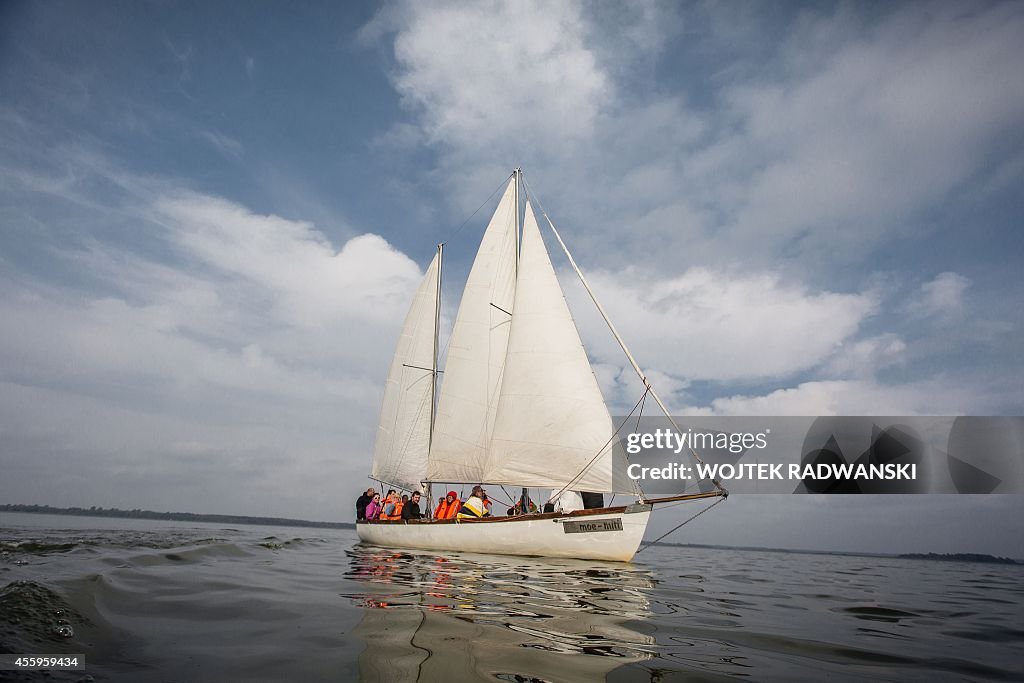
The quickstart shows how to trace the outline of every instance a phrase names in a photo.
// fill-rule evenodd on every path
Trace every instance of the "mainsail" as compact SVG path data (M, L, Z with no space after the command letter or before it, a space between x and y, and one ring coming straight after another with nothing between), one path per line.
M512 178L486 230L466 284L450 340L427 470L427 479L432 481L477 483L483 480L485 458L491 435L505 360L516 286L516 217L517 205L516 178Z
M438 290L439 256L435 256L424 276L403 325L386 383L378 428L371 478L409 490L419 488L426 468L430 434L435 333L435 320Z
M614 427L556 276L531 207L527 201L513 315L504 370L486 468L479 480L491 483L533 487L570 488L576 490L629 493L633 491L622 462L613 463L612 440Z

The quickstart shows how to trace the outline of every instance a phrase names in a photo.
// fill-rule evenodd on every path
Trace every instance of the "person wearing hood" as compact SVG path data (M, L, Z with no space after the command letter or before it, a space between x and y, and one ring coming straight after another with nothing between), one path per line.
M451 519L455 518L461 506L459 498L455 491L449 491L444 499L439 502L437 507L434 512L434 519Z

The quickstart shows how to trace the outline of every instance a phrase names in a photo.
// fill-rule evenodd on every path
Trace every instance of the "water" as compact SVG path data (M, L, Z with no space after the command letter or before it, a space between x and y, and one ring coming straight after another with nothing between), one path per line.
M495 681L852 680L1024 680L1024 567L793 553L665 547L646 551L632 565L390 550L361 546L352 531L238 526L3 513L0 517L0 653L85 653L87 671L44 674L0 671L0 679L73 681L488 680Z

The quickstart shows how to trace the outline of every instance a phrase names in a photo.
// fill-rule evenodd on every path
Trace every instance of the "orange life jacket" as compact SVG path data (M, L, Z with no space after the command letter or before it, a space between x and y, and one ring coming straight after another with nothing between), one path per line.
M397 496L388 496L383 503L381 507L381 512L378 519L385 520L393 520L401 518L401 499ZM388 505L394 505L395 507L392 515L385 514L385 511Z
M434 519L450 519L455 518L461 505L461 503L457 497L449 504L446 496L445 498L441 500L436 509L434 515Z

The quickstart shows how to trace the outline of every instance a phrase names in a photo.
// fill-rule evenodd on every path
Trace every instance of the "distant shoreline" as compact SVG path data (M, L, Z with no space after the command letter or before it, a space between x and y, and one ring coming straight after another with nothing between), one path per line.
M657 545L675 547L738 550L746 551L787 553L798 554L843 556L888 559L902 559L956 562L970 562L1009 565L1024 565L1021 560L978 553L879 553L778 548L747 546L736 546L689 543L678 543L662 542Z
M61 508L43 505L4 504L0 506L0 512L10 512L94 517L123 518L196 522L208 522L234 524L315 528L355 529L354 523L326 522L284 518L178 512L161 512L137 509L129 510L96 507L84 508L73 507Z

